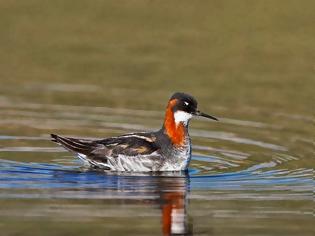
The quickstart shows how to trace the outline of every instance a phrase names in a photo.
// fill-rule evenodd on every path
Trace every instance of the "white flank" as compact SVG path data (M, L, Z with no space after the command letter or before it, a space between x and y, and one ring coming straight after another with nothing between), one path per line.
M174 113L174 117L176 125L177 125L181 122L182 122L186 125L188 122L192 117L192 115L186 112L182 111L177 111Z

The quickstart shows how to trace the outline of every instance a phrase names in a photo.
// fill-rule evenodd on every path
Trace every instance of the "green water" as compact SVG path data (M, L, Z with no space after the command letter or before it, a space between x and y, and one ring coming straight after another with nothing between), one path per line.
M270 1L147 1L140 0L126 1L15 1L0 1L0 158L2 162L0 173L0 235L161 235L163 231L163 209L169 205L169 193L175 194L175 205L184 201L186 235L314 235L313 191L315 114L315 53L314 2L286 0ZM106 137L141 130L155 130L161 125L167 100L175 90L190 93L198 99L200 110L220 118L220 123L197 120L190 122L193 145L193 159L190 166L192 178L176 179L175 186L164 180L154 178L148 182L130 183L128 178L105 186L102 182L108 177L88 172L81 181L76 174L71 175L71 181L61 181L69 175L63 169L76 164L72 156L48 140L48 134L54 133L86 137ZM43 165L30 168L29 163L58 165L47 181ZM94 177L98 182L93 185Z

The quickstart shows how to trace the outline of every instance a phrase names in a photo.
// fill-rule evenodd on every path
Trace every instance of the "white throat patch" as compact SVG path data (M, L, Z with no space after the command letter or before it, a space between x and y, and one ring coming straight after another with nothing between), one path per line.
M192 115L186 112L182 111L177 111L174 113L174 117L176 125L177 125L181 122L183 122L186 126L188 122L192 117Z

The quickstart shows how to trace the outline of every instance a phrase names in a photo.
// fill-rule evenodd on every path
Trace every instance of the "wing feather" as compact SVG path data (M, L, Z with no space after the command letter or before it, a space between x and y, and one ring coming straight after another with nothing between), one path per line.
M138 134L132 134L111 138L96 140L80 139L65 137L59 135L51 134L52 140L53 141L61 145L68 150L79 154L83 154L90 158L97 159L106 159L107 156L116 157L119 155L133 156L142 155L147 155L151 154L159 149L155 141L156 137L151 134L140 133Z

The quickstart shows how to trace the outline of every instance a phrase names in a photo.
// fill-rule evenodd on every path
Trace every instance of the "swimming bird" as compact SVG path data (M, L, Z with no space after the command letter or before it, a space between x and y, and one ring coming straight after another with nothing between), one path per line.
M197 109L197 102L195 98L190 95L185 93L177 92L172 95L167 104L164 121L161 129L154 132L139 132L101 139L80 139L51 134L52 140L78 156L82 160L91 167L114 171L143 172L168 171L182 171L187 169L191 158L191 140L188 131L189 121L194 116L199 116L208 118L214 120L219 120L215 117L201 112Z

